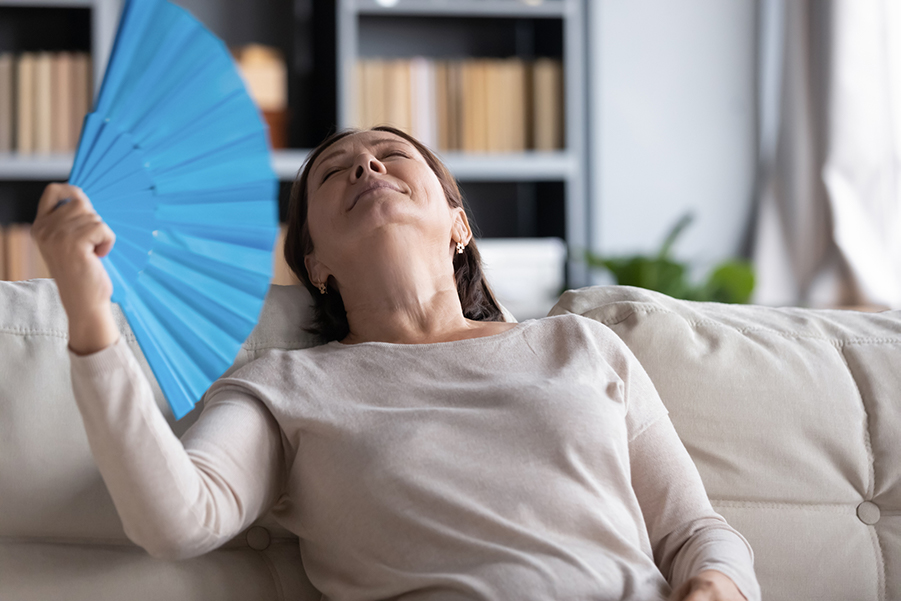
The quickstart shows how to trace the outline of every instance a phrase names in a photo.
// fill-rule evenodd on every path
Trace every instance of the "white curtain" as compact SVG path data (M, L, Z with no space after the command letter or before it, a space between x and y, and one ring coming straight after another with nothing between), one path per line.
M758 280L754 301L762 304L823 306L866 305L901 307L901 0L760 0L760 156L761 176L754 256Z

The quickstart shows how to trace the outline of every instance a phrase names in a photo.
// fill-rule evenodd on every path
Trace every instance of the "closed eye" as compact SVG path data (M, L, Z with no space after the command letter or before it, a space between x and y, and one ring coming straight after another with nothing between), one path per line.
M324 182L332 175L340 170L340 168L334 168L325 173L321 181Z

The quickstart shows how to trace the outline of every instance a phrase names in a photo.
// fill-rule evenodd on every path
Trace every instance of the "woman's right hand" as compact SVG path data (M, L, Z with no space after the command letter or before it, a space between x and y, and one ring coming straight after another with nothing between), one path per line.
M69 319L69 346L77 354L83 355L98 351L116 342L119 335L111 310L112 283L100 259L110 252L115 242L115 235L95 211L88 198L80 188L66 184L56 183L47 186L39 202L36 218L32 227L32 235L57 285L62 303ZM67 198L71 200L57 208L59 201Z

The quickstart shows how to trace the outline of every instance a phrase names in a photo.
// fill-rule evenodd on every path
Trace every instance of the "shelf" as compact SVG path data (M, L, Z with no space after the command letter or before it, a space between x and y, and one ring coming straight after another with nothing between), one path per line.
M376 0L356 0L347 3L347 9L361 15L393 16L398 15L419 16L496 17L525 18L560 18L568 13L572 2L568 0L533 0L529 2L522 0L397 0L393 6L386 6Z
M272 162L273 170L280 181L293 181L297 175L300 168L307 157L312 151L312 149L288 149L284 150L276 150L272 152Z
M70 172L74 158L74 153L23 156L15 154L0 153L0 180L28 180L63 181L67 179Z
M531 181L564 180L577 172L576 159L568 152L530 152L512 155L496 154L467 154L455 153L438 154L457 179L463 181ZM37 156L21 156L13 154L0 154L0 180L22 180L63 181L68 177L74 158L73 153ZM272 154L273 169L280 181L293 181L304 161L311 151L307 149L276 150Z
M475 154L449 153L439 155L456 178L462 181L537 181L566 179L577 172L576 160L571 154L564 152L532 152L508 155L495 153Z
M496 154L466 154L455 152L443 154L439 153L439 157L458 180L465 181L539 181L564 180L576 173L578 168L574 156L565 152L530 152L512 155ZM300 149L273 151L273 168L281 181L292 181L311 150Z

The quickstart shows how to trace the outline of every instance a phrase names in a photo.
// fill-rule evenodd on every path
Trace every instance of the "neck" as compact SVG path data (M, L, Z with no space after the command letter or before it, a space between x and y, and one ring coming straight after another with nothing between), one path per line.
M356 254L342 271L338 280L349 323L350 333L342 342L349 344L370 341L401 343L422 343L453 339L473 326L464 316L455 283L452 263L442 253L442 243L421 240L411 243L409 235L401 236L386 232L378 242L369 245L374 251Z

